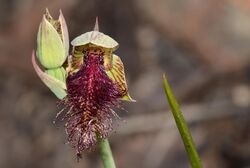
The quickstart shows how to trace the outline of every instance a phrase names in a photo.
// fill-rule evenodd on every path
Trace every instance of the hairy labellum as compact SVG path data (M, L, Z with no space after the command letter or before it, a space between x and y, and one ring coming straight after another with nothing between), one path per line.
M125 95L120 91L119 86L110 79L107 75L104 69L103 62L103 52L98 48L89 48L84 55L84 63L77 72L70 74L69 75L66 80L67 92L67 96L62 100L63 104L70 110L65 114L66 124L66 131L68 135L68 140L71 145L77 150L77 154L79 154L84 150L89 150L96 144L97 140L97 135L102 138L106 138L109 134L112 129L112 108L118 107L120 102L119 98Z

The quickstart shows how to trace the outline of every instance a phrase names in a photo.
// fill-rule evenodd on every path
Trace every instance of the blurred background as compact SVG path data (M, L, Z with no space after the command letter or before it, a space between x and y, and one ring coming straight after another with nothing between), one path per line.
M85 1L81 0L42 0L0 0L0 150L0 168L70 168L101 168L102 164L97 151L83 154L83 159L76 163L75 151L65 144L65 135L63 123L54 125L53 121L59 110L56 106L57 100L36 75L31 64L31 53L36 44L36 33L46 6L56 19L61 8L63 12L68 26L71 41L74 37L93 29L95 17L99 16L100 31L104 32L118 41L120 46L116 52L124 62L130 93L137 103L123 103L128 112L118 112L122 119L115 125L115 129L110 138L111 145L118 168L179 168L190 167L186 154L164 94L162 83L162 74L166 73L177 99L188 122L202 161L205 168L250 168L250 37L250 2L246 0L129 0L120 1L110 0L103 1L99 0Z

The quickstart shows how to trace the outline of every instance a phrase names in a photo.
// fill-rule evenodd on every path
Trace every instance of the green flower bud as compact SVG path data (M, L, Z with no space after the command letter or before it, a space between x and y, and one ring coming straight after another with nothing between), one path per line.
M44 72L51 76L65 83L66 73L65 69L62 67L61 68L49 69Z
M65 77L64 72L65 74L65 70L62 68L55 69L49 70L47 70L47 73L43 72L37 64L35 58L35 53L33 50L32 55L32 63L35 70L38 75L43 82L57 97L57 98L62 99L67 95L66 90ZM65 81L62 81L63 80Z
M61 11L60 10L60 15L58 20L53 20L48 11L47 9L46 12L39 27L39 29L37 39L37 57L41 65L46 69L58 68L58 67L62 66L66 59L68 54L69 46L68 33L66 24L63 16Z

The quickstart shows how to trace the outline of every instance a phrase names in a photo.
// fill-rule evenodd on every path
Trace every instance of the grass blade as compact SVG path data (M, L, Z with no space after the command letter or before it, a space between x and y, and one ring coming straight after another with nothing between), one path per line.
M166 96L169 104L177 126L183 141L186 151L188 155L189 160L191 164L192 168L201 168L202 166L199 157L192 139L192 137L189 130L186 122L181 111L180 110L179 106L173 94L172 93L170 86L165 75L163 75L163 83L165 90Z

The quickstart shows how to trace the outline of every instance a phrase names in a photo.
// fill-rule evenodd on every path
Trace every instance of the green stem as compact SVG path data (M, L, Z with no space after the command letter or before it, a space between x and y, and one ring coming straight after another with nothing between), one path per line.
M174 96L168 83L167 79L165 75L163 75L163 82L167 99L170 106L172 110L172 113L174 117L176 123L181 136L187 153L191 164L192 168L201 168L202 166L199 157L192 139L192 137L189 130L186 122L181 111L180 110L179 106Z
M98 135L98 145L100 153L104 166L104 168L116 168L112 153L109 143L108 139L101 139Z

